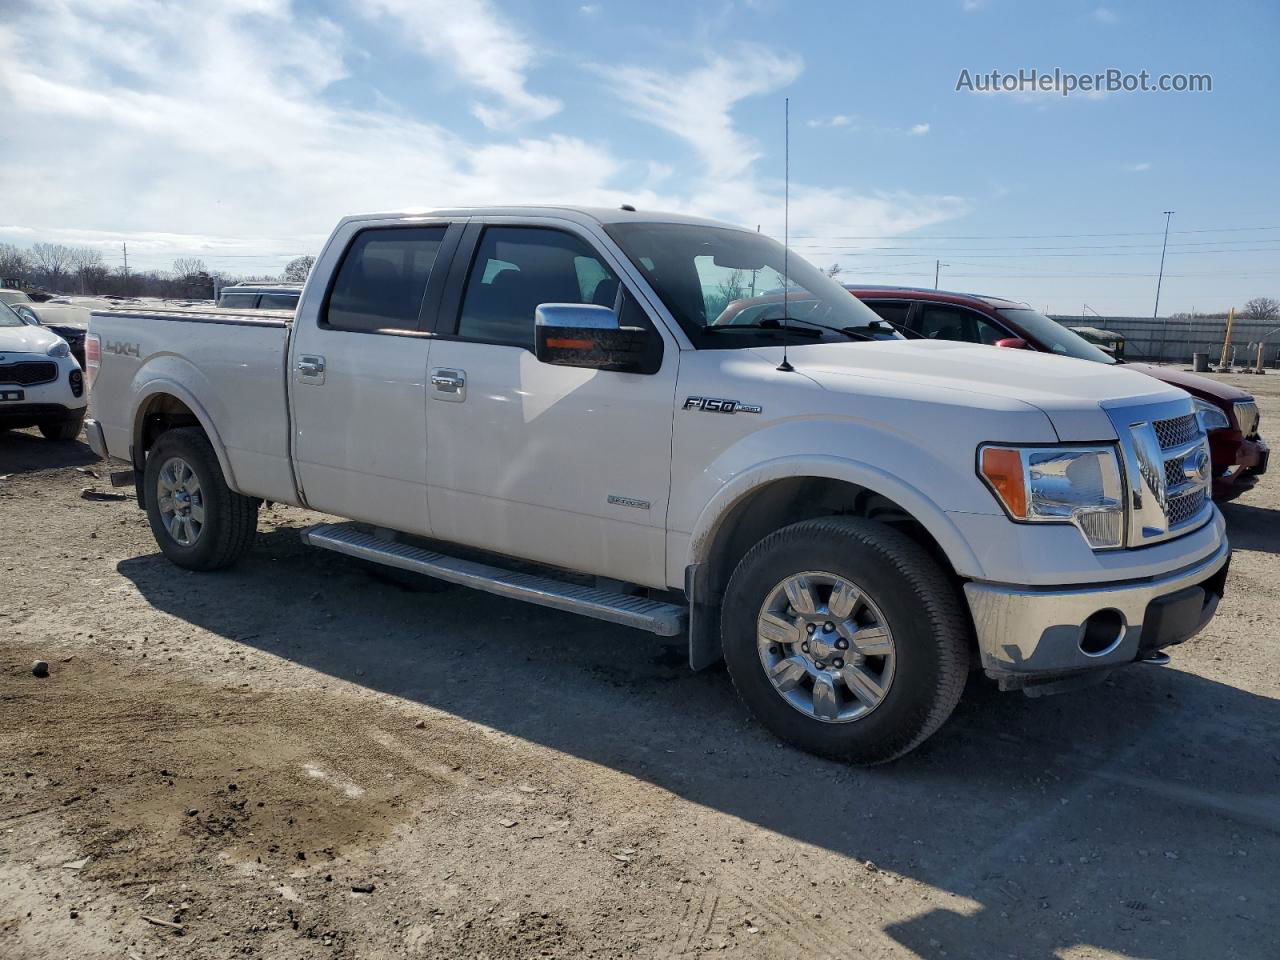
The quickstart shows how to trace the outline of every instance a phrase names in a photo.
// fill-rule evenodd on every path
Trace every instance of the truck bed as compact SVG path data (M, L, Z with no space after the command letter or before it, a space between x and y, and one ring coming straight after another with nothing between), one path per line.
M228 484L238 492L284 502L296 502L296 491L289 459L289 418L285 375L293 312L289 311L176 308L120 308L92 312L89 331L101 338L102 362L90 396L90 415L100 423L109 454L127 460L143 420L172 396L194 413L211 437L218 437L226 454L222 465Z

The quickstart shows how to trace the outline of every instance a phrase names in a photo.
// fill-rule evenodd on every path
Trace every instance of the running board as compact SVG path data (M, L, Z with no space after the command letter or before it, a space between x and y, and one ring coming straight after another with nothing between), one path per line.
M305 544L373 562L426 575L452 583L506 597L587 616L647 631L662 636L677 636L685 630L687 610L682 606L560 581L453 557L409 544L380 538L352 524L320 524L304 529L300 535Z

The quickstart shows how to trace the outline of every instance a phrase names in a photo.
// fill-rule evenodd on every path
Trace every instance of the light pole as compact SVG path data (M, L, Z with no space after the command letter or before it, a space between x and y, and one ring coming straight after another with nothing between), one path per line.
M939 260L935 260L935 290L937 290L939 286L939 275L941 266L950 266L950 264L942 264Z
M1175 211L1167 210L1163 212L1166 217L1166 221L1155 299L1155 304L1153 310L1153 323L1157 318L1160 293L1162 283L1163 269L1167 247L1167 239L1171 217ZM1167 340L1167 320L1162 329L1162 339L1160 359L1163 359Z

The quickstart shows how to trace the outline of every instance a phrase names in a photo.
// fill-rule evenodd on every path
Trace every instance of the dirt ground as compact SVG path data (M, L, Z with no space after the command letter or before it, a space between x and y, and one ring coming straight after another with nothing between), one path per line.
M1276 958L1280 925L1280 473L1225 509L1236 553L1220 616L1165 667L1131 666L1090 691L1035 701L973 683L952 721L919 751L887 768L856 770L782 748L737 704L723 669L689 674L680 643L468 591L410 592L339 556L302 548L296 532L314 518L294 508L263 511L257 551L232 572L187 574L163 561L132 498L84 500L81 489L111 492L87 447L0 433L0 958L522 958L526 957L1081 958ZM1280 440L1280 376L1233 377L1261 399L1264 430ZM50 662L50 677L31 675L36 657Z

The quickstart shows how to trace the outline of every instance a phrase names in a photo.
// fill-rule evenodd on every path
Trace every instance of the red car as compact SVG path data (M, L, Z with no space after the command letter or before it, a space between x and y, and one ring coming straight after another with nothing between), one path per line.
M1110 364L1122 362L1026 304L992 297L913 288L845 285L851 293L908 336L973 342L1003 347L1029 349ZM1254 397L1236 387L1179 370L1138 363L1125 365L1189 392L1196 400L1196 406L1210 441L1214 477L1213 490L1215 500L1226 501L1249 489L1268 468L1269 449L1258 433L1259 413Z

